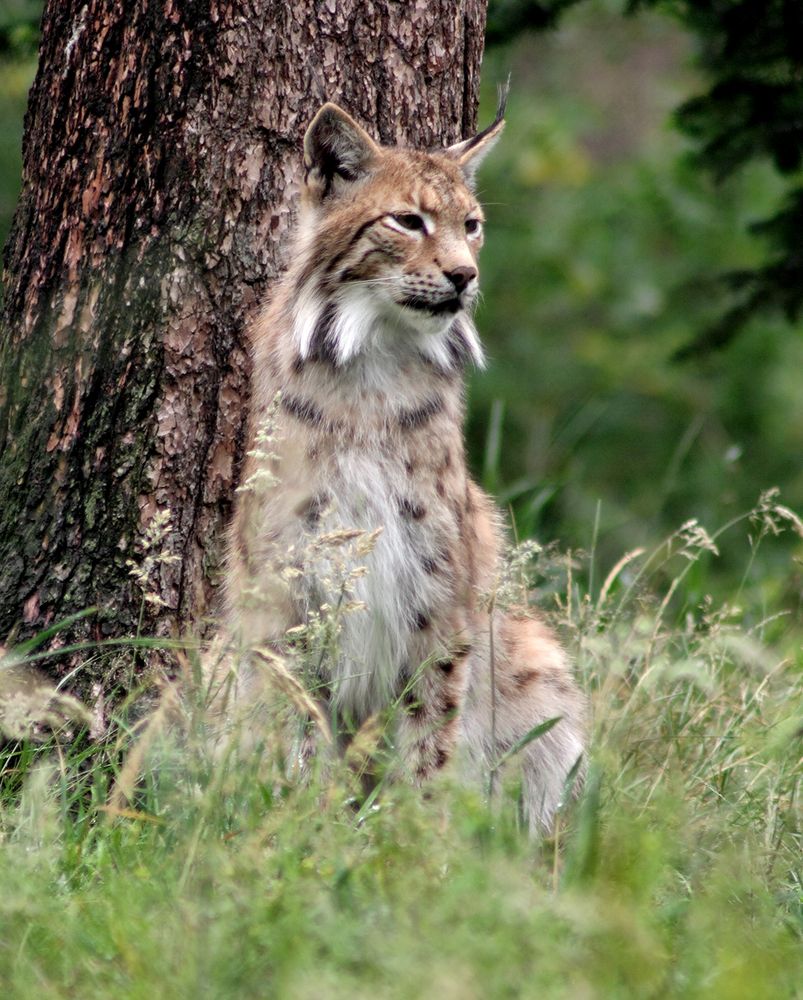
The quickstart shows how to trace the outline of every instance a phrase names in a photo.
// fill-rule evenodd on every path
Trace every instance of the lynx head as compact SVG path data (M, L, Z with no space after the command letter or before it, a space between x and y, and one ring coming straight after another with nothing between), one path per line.
M342 366L368 352L380 357L416 355L445 370L456 370L468 357L482 365L482 349L469 314L478 292L478 255L483 239L483 213L473 192L474 172L503 129L504 94L495 121L479 134L443 150L429 151L379 146L348 114L332 103L325 104L312 120L304 140L305 185L303 194L301 257L297 265L293 326L300 358Z

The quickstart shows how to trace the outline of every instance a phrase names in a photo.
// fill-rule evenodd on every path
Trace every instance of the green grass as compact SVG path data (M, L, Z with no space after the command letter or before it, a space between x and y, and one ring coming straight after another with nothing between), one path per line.
M660 546L617 568L596 565L590 589L588 567L559 553L542 553L529 581L554 612L594 706L594 737L586 793L561 814L554 837L534 842L519 828L515 766L489 804L481 789L447 774L424 795L401 782L385 784L373 804L358 811L359 783L344 762L330 762L304 783L288 773L279 737L244 762L211 758L202 739L203 707L193 695L191 654L181 703L168 688L139 722L114 720L104 741L22 738L4 750L0 828L0 976L4 997L568 997L789 997L802 995L798 762L803 711L799 622L776 608L689 603L689 581L714 557L710 535L687 525ZM715 537L720 550L749 530L754 546L784 527L787 557L798 543L794 518L770 495L758 511Z

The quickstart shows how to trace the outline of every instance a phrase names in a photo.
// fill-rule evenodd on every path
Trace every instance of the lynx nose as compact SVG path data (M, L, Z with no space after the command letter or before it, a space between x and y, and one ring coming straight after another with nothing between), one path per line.
M449 271L443 272L453 285L456 291L460 293L464 290L470 281L477 276L477 269L469 266L462 266Z

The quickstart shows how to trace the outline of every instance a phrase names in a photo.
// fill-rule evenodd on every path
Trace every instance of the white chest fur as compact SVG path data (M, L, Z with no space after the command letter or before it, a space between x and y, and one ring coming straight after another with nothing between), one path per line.
M379 446L375 449L348 449L334 456L326 476L327 509L315 529L319 538L332 530L355 529L368 533L381 529L371 552L360 556L350 549L344 558L344 548L325 550L305 566L305 590L310 612L325 603L334 608L343 604L341 581L361 563L367 571L351 579L349 600L361 602L365 607L340 615L336 657L329 657L325 670L335 701L360 719L389 703L398 687L400 675L417 670L419 663L411 661L413 638L420 633L421 623L444 598L443 583L426 569L427 558L441 543L436 519L415 519L416 506L409 500L410 487L402 460Z

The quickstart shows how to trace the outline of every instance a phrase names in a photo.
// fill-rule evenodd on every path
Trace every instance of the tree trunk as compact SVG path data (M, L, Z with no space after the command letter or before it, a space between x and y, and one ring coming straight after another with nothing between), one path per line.
M300 0L292 5L253 0L49 0L43 20L40 62L25 121L23 190L5 253L5 301L0 350L0 639L19 623L22 636L91 605L104 609L71 632L96 638L181 631L213 614L215 588L222 564L222 538L241 459L248 380L247 324L281 266L280 247L292 217L304 128L319 105L330 97L343 105L383 141L442 146L474 130L486 0ZM170 511L170 532L160 546L175 559L154 564L147 587L163 603L147 602L127 560L142 561L141 539L155 513ZM109 669L100 662L79 672L79 692ZM57 676L72 666L66 657L50 670Z

